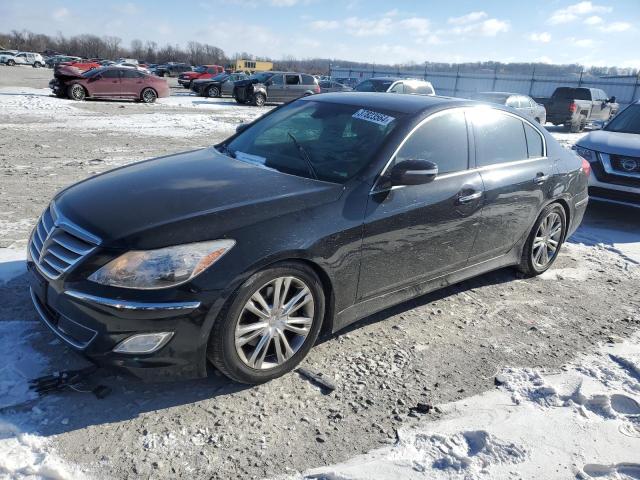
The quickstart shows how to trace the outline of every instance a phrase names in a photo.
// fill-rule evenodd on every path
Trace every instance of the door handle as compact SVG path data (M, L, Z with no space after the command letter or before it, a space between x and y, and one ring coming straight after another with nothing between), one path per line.
M542 184L546 182L550 177L549 175L545 175L541 173L538 173L534 179L534 182L537 184Z
M457 202L457 203L461 204L465 204L477 199L479 199L482 195L482 191L478 191L471 194L463 196L458 197Z

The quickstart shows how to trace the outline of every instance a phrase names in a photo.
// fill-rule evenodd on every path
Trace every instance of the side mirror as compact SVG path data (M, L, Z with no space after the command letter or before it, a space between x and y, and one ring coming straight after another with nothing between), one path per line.
M434 180L438 173L438 168L436 164L430 161L417 159L415 160L406 160L395 164L390 173L391 182L393 186L406 185L419 185L428 183Z
M616 98L617 97L613 96L609 98L608 102L610 103L614 103L616 102Z
M249 125L250 124L244 123L240 123L236 128L236 134L240 133L247 129Z

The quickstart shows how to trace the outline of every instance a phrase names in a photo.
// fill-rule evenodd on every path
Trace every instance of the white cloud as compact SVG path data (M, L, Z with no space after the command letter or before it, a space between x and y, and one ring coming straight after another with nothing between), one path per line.
M315 30L331 30L339 28L340 24L338 21L332 20L317 20L310 23L311 28Z
M406 29L407 33L417 36L422 36L426 35L430 33L430 22L427 18L419 17L411 17L399 21L397 26L403 29Z
M69 16L69 12L70 13L68 9L64 7L62 7L54 11L52 15L55 20L61 20Z
M613 8L594 4L590 1L583 1L569 6L563 9L559 9L553 12L547 22L554 25L573 22L582 16L598 13L604 13L611 12Z
M298 0L270 0L270 4L273 6L280 7L290 7L296 5L298 2Z
M600 16L594 15L596 16L591 16L585 19L584 22L585 24L590 25L595 25L599 24L603 22L603 20Z
M385 35L391 32L393 24L393 22L390 18L386 17L378 19L364 19L357 17L350 17L344 20L344 25L349 33L355 36L376 36Z
M492 37L510 30L510 25L508 21L501 20L494 18L489 18L489 19L473 23L469 23L455 27L448 31L448 33L459 35L478 35Z
M465 25L471 23L476 22L485 18L488 16L486 12L482 11L475 11L465 15L457 17L452 17L448 19L448 24L459 25Z
M612 33L623 32L628 30L632 28L631 24L627 22L623 22L617 21L619 22L613 22L599 27L599 31L600 30L606 33Z
M588 48L592 47L596 44L595 43L593 39L583 38L579 38L571 37L567 39L569 43L577 47L584 48Z
M526 36L530 41L541 43L548 43L551 41L552 37L548 32L544 32L536 33L538 32L534 32Z

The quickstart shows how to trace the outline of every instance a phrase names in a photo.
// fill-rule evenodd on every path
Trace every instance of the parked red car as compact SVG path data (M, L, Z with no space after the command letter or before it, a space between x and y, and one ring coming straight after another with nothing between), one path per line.
M65 66L70 67L74 67L83 72L94 69L99 68L103 65L95 61L87 60L80 60L82 61L77 61L63 62L58 64L58 68L65 67Z
M82 72L73 67L62 67L55 72L54 79L50 81L49 86L57 96L80 101L86 98L102 98L131 99L148 103L153 103L158 98L168 97L170 93L169 87L166 80L130 67L109 66Z
M189 89L193 80L200 79L208 79L220 73L224 72L224 67L217 65L204 65L197 67L192 71L188 71L183 73L179 75L178 79L178 83L182 85L185 88Z

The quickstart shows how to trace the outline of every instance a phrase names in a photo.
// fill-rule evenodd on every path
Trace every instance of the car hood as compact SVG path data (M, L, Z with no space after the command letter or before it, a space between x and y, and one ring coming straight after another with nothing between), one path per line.
M149 160L107 172L74 185L60 193L54 200L57 211L71 222L101 238L105 247L146 249L221 237L243 227L296 211L337 200L343 191L344 186L286 174L231 158L221 154L212 147L206 149Z
M63 77L70 78L68 77L80 78L84 78L83 75L84 72L77 68L73 66L66 66L62 65L57 68L54 73L54 77Z
M640 135L627 133L613 132L603 130L591 132L577 142L577 146L605 153L628 156L640 157Z

